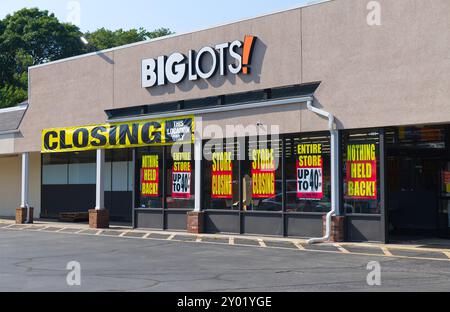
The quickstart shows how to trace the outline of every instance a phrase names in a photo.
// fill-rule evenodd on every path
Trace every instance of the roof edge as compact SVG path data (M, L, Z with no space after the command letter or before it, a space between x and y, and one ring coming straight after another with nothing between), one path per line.
M28 108L28 104L27 102L23 102L16 106L4 108L0 109L0 114L3 113L13 112L15 111L26 110Z
M272 15L290 11L334 1L335 0L312 0L304 4L295 6L290 8L262 14L254 17L246 18L241 19L212 26L200 28L195 30L183 32L156 38L111 48L88 53L53 61L41 64L30 66L29 69L32 69L46 66L64 62L86 57L103 54L140 45L159 41L199 32L211 29L217 28L234 24L264 17Z

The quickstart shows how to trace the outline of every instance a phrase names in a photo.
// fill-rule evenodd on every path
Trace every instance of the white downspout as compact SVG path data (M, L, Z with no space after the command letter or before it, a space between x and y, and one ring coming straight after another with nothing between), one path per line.
M326 227L325 236L320 238L312 238L307 241L308 244L321 243L329 240L331 232L331 219L334 214L338 211L339 207L339 193L338 189L339 185L339 174L338 170L339 166L338 147L338 131L334 127L334 116L330 113L313 106L313 101L309 100L307 103L307 109L317 114L328 118L328 128L330 132L331 140L330 145L331 155L331 210L327 213L326 218Z

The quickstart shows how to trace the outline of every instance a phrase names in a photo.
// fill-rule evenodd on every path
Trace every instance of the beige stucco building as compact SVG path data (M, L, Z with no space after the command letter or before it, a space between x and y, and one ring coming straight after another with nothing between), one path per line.
M380 25L369 20L378 8L367 7L369 0L332 0L184 34L179 34L44 64L29 69L29 97L23 118L0 133L0 215L13 216L21 202L33 206L35 217L56 218L61 212L84 211L95 208L108 211L111 220L131 223L134 227L306 237L322 236L322 219L331 209L334 222L342 227L341 240L387 241L399 235L449 235L450 159L449 137L450 113L450 1L380 0ZM157 120L168 127L166 119L195 120L193 148L189 158L180 160L168 145L127 141L128 148L95 148L93 134L89 131L87 144L65 153L59 130L90 125L113 125L117 123L135 123L140 130L148 120ZM157 155L157 180L147 180L158 189L152 194L144 194L144 158ZM230 135L226 126L239 126L247 130L265 128L274 130L264 139L244 133ZM183 196L175 193L176 165L191 164L180 176L190 181ZM29 153L27 199L21 198L21 162L23 153ZM218 170L209 156L224 157L225 147L232 145L230 170ZM42 129L59 128L57 133L49 135L47 144L41 139ZM259 160L252 156L272 151L272 157ZM277 164L266 171L260 168L264 161ZM219 146L204 152L215 136ZM318 164L302 164L302 159L320 159ZM256 183L262 171L264 178L265 184ZM187 212L191 215L192 229L186 221ZM359 151L373 148L373 156ZM45 149L54 143L57 150ZM317 175L317 180L308 180L308 176ZM254 41L246 46L249 35ZM315 151L303 147L317 146ZM251 156L239 158L240 153Z

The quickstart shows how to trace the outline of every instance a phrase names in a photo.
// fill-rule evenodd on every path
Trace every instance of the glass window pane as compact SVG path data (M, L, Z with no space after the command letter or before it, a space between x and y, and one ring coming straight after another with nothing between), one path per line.
M136 206L139 208L163 208L162 198L163 162L163 147L159 146L153 147L136 148L136 170L135 175L136 187Z
M286 138L285 143L286 190L287 194L286 207L286 212L328 212L331 208L331 203L330 196L331 192L330 165L330 139L329 135L299 135L292 137Z
M193 145L174 145L166 148L166 163L167 179L166 184L167 196L166 198L167 208L186 208L193 209L194 205L195 183L194 184L195 164L193 157Z
M347 214L357 213L376 214L380 214L380 183L379 178L380 174L379 161L380 157L379 150L379 133L376 131L352 131L343 134L343 179L344 209Z
M111 162L105 162L105 170L104 174L105 186L105 191L111 191L112 188L111 183L111 173L112 167Z
M282 211L282 183L281 160L281 140L269 139L262 137L255 138L249 137L247 145L247 153L248 157L242 161L242 166L243 174L242 178L243 188L243 210L250 211L250 210L259 211Z
M112 165L112 191L127 191L128 187L128 162L126 161L122 161L118 162L113 162Z
M96 151L86 151L84 152L78 152L70 153L69 166L69 184L96 184Z
M43 184L46 185L63 185L68 183L68 165L66 164L56 164L52 165L43 165L42 169L42 173L43 177L42 176Z
M203 177L202 184L204 188L204 200L206 209L220 209L239 210L239 165L238 161L239 147L239 142L225 142L221 139L219 140L209 140L204 146Z
M96 164L94 163L76 163L72 164L69 164L69 184L96 184Z

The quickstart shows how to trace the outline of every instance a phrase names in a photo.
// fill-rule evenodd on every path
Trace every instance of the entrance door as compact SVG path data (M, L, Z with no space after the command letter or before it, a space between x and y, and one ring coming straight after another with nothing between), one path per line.
M396 157L388 157L387 161L388 167L388 210L389 234L396 236L409 236L409 238L432 236L437 234L438 226L438 218L440 203L439 193L440 180L439 175L441 162L435 158L398 156Z
M388 130L386 168L386 189L387 223L389 239L418 239L428 237L449 236L450 176L450 157L448 139L448 126L425 126L423 127L401 127Z

